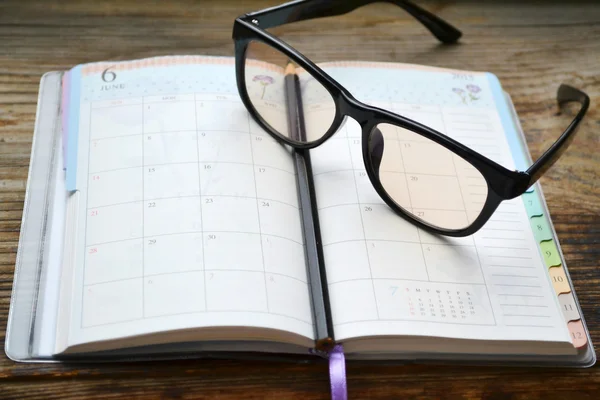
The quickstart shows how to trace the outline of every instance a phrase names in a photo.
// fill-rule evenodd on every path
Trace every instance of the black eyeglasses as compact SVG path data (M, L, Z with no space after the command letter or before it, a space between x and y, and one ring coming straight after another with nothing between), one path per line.
M577 129L589 106L589 98L585 93L564 84L559 87L557 97L559 107L569 102L577 102L582 105L575 118L554 144L526 171L511 171L447 136L435 130L403 116L359 102L342 86L311 61L287 44L264 30L278 25L315 18L340 15L376 1L370 0L298 0L275 7L244 15L235 20L233 31L235 46L237 85L242 101L254 120L276 139L296 149L313 149L328 140L340 127L347 116L355 119L362 127L362 152L367 175L378 194L398 215L428 231L449 236L466 236L474 233L483 226L503 200L511 199L521 195L541 177L557 160L573 140ZM485 201L474 209L465 210L453 216L447 213L443 216L415 211L403 204L405 195L398 190L398 175L386 173L382 165L394 161L392 152L385 149L386 131L401 129L403 135L414 136L415 140L427 143L433 157L449 154L465 162L462 166L481 181L487 192ZM460 38L461 32L446 22L408 1L400 0L387 0L406 11L418 20L442 43L454 43ZM269 90L269 97L265 97L265 89L277 81L264 70L280 73L285 78L278 81L281 90ZM302 109L303 100L319 99L318 109L305 114ZM444 196L438 187L423 192L438 196ZM276 110L278 104L285 106L283 113ZM295 88L295 96L290 103L290 91Z

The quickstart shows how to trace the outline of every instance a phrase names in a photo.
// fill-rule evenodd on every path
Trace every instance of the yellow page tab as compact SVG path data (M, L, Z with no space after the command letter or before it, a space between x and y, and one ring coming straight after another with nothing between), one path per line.
M549 272L551 277L552 283L557 294L565 293L569 293L571 290L566 276L563 268L561 266L557 267L550 268Z

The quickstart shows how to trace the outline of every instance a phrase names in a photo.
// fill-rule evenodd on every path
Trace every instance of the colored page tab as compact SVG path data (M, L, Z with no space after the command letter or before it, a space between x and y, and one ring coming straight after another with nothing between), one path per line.
M538 243L552 239L552 232L550 228L549 222L545 216L541 216L539 217L531 217L530 221L533 233L535 238Z
M543 209L537 192L533 192L531 193L525 193L522 195L527 212L529 217L539 216L543 216Z
M563 268L561 266L557 267L550 268L549 272L553 286L557 295L563 293L569 293L571 290L566 276Z
M562 312L567 322L577 320L581 318L577 307L572 293L567 293L565 294L560 294L558 297Z
M561 265L561 258L553 238L549 222L544 215L545 209L536 186L527 189L522 196L527 213L531 220L531 226L537 243L540 243L541 250L555 288L557 292L563 313L568 322L568 328L575 348L581 349L587 345L587 337L564 271ZM492 74L487 74L494 98L515 164L515 168L519 170L526 170L531 162L516 112L508 96L504 97L498 79Z
M540 243L540 247L547 267L551 267L560 265L561 261L559 253L553 240Z
M587 339L584 327L582 321L578 320L579 321L573 321L568 323L568 327L574 347L578 349L585 347L587 343Z

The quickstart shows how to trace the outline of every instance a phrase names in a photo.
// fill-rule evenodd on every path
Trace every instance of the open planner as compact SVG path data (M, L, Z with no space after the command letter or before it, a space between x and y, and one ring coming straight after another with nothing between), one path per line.
M362 164L360 125L349 118L330 140L311 151L308 168L299 172L296 153L272 138L252 120L238 96L232 57L172 56L131 61L85 64L64 72L51 72L42 78L5 350L10 358L20 361L106 360L216 356L221 357L252 356L317 360L336 343L342 343L347 359L588 366L595 362L595 354L539 184L522 196L502 203L487 224L473 236L453 238L429 234L394 214L375 192ZM319 65L361 101L401 114L436 129L511 169L526 169L532 162L512 104L495 75L400 64L356 62L332 62ZM483 205L487 191L486 183L450 158L430 153L427 144L394 127L382 132L395 153L383 162L381 170L399 176L397 188L409 209L443 218ZM287 122L283 96L272 83L285 77L281 68L256 61L253 84L271 121ZM319 124L330 111L317 95L302 97L307 124ZM300 191L312 189L312 207L301 207ZM318 254L319 270L309 269L306 261ZM423 190L433 183L440 191L435 197ZM315 241L307 241L307 227L314 227Z

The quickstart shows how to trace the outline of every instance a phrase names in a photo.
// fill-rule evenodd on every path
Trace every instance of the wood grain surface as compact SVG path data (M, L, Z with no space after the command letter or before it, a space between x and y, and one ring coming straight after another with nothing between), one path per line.
M568 124L571 114L558 114L555 100L556 88L562 82L577 86L589 94L593 103L572 147L542 179L542 187L594 342L600 342L600 318L597 305L600 298L600 61L600 5L596 2L428 1L418 2L460 28L465 34L459 45L442 46L403 11L387 4L371 5L344 16L299 23L276 29L275 33L314 60L364 60L403 62L494 72L514 99L534 159L548 147ZM71 68L75 64L103 60L118 60L170 54L233 55L231 28L235 16L277 4L273 1L248 0L244 1L37 1L7 0L0 2L0 340L3 344L24 198L39 81L45 71ZM91 365L17 364L0 355L0 398L194 398L321 399L329 397L327 365L252 361L187 361ZM595 399L600 397L600 370L596 367L581 370L426 366L370 366L352 363L348 365L349 398L540 399Z

